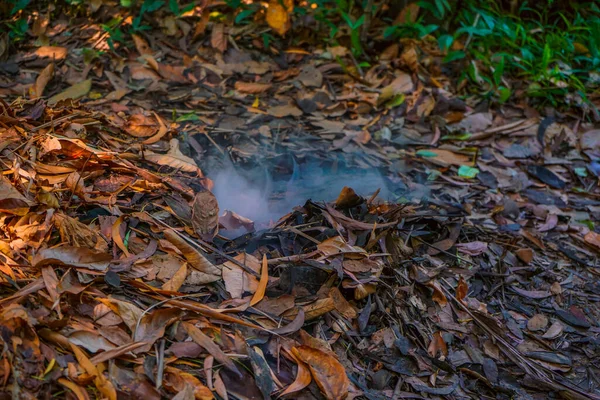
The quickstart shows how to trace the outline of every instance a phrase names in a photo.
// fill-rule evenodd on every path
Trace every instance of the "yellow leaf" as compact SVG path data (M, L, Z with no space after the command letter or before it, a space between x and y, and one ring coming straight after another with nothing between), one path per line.
M62 100L69 99L78 99L86 95L90 91L92 84L92 80L88 79L77 83L58 94L48 99L48 104L53 105Z
M176 292L181 287L185 280L187 276L187 263L183 263L182 265L169 281L165 283L162 287L163 290L172 291Z
M291 26L290 18L288 10L285 6L281 5L278 0L270 0L267 11L266 18L268 25L277 33L282 36L284 36ZM292 9L293 7L293 1L292 3ZM290 3L289 1L285 3Z

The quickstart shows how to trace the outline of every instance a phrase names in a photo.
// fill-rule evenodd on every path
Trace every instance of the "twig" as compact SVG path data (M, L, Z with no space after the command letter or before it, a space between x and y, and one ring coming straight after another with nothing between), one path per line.
M372 0L368 0L364 14L365 19L362 27L361 36L361 41L364 45L368 36L368 31L370 28L372 17L373 3L375 2Z

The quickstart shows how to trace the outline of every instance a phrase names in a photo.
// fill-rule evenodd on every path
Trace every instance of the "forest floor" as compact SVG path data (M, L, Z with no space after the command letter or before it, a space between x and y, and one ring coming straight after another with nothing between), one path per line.
M600 235L597 231L600 218L600 129L594 129L594 113L534 107L523 92L503 104L466 93L426 41L404 40L386 44L369 67L361 67L349 48L305 42L302 47L266 47L252 25L238 27L215 22L147 30L132 36L132 43L110 43L108 32L88 18L46 20L41 13L30 34L0 62L0 216L2 223L0 246L0 333L4 345L0 365L3 398L192 398L397 399L493 399L600 398Z

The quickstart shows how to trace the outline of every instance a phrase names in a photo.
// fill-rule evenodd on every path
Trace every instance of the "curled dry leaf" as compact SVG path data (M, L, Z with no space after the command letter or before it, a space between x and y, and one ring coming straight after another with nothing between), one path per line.
M183 284L187 276L187 263L183 263L170 280L163 284L162 289L164 290L177 292Z
M299 357L293 352L285 352L297 363L297 371L295 379L281 394L280 397L293 393L297 392L303 389L310 384L311 380L311 374L308 366L305 362L301 361Z
M261 274L260 280L257 289L252 298L250 302L251 306L255 305L263 299L265 294L269 276L268 275L268 264L267 260L266 255L263 255Z
M308 365L313 378L327 399L334 400L343 399L347 397L350 383L344 368L338 360L332 356L314 348L307 346L292 347L292 351L297 358Z
M438 353L444 356L448 356L448 350L447 345L444 340L442 336L440 331L434 332L433 338L428 348L428 352L431 357L437 357Z
M242 376L240 372L234 363L221 349L214 341L195 326L187 322L183 322L182 326L183 326L185 330L192 339L192 340L205 349L218 361L223 364L226 368L240 377Z
M456 291L456 298L460 301L462 302L467 295L468 291L468 286L463 276L460 276Z
M284 36L291 26L290 14L293 9L293 0L285 0L282 2L278 0L271 0L268 5L266 19L268 24L275 32L281 36Z
M259 283L257 278L246 272L236 264L230 261L228 261L222 265L222 274L226 289L230 294L232 298L237 299L242 298L243 292L255 293ZM261 266L261 262L253 256L248 254L242 253L235 257L236 260L260 274Z
M211 46L215 49L221 52L225 52L227 48L227 40L225 32L225 28L223 24L219 23L213 25L211 36Z

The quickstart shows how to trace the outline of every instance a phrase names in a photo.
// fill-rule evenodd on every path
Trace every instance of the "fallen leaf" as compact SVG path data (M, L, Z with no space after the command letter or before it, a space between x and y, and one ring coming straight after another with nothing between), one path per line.
M190 265L192 267L201 274L199 283L204 283L202 284L213 282L221 278L221 269L213 264L198 250L193 247L172 230L169 229L164 232L165 238L177 248L183 255Z
M545 329L548 324L549 321L547 317L543 314L535 314L533 317L528 320L527 325L527 329L531 331L541 331Z
M43 249L34 256L31 263L36 267L42 267L48 265L62 265L101 271L106 271L112 258L110 254L95 251L90 249L74 247L66 245L56 247Z
M446 344L442 336L440 331L438 331L433 334L433 338L429 345L428 350L428 354L432 357L437 357L438 352L439 353L444 356L448 356L448 349Z
M36 80L35 85L33 86L30 94L32 99L38 98L42 96L45 88L50 81L54 75L55 65L54 63L50 63L44 68L38 76Z
M534 253L532 249L528 248L522 248L515 251L516 256L522 261L526 264L530 264L534 257Z
M227 48L227 41L224 24L218 23L213 25L211 36L211 45L214 49L219 50L222 54Z
M214 236L218 233L219 219L219 206L216 197L209 190L202 190L195 195L192 205L192 218L191 222L195 232L204 240L211 241Z
M307 364L316 383L327 398L333 400L343 399L347 397L350 383L345 370L338 360L332 356L314 348L307 346L292 347L292 352L303 362Z
M269 276L268 275L268 264L266 254L263 256L261 274L260 280L257 289L252 298L250 302L250 306L253 306L262 300L265 294Z
M92 84L92 80L88 79L75 84L68 88L62 92L48 99L48 105L54 105L60 101L68 99L72 99L76 100L88 94L91 89Z
M467 295L468 293L468 286L466 282L463 277L464 276L460 276L458 284L456 290L456 298L460 301L462 302Z
M135 114L130 116L125 126L124 125L124 130L132 136L140 138L144 138L149 137L155 134L159 130L159 125L155 118L147 116L143 114Z
M195 342L202 347L229 370L241 378L242 375L234 363L208 336L195 326L187 322L183 322L182 325L185 330L194 342Z
M285 105L279 106L270 107L267 111L268 114L279 118L290 116L298 117L302 115L302 111L298 108L292 105Z
M589 231L584 237L585 242L593 246L598 249L600 249L600 234L597 233L593 231Z
M153 162L157 164L171 167L180 170L192 173L196 173L201 177L203 176L202 172L193 159L184 155L179 149L179 142L176 138L170 140L170 149L168 153L164 154L159 154L148 151L144 153L144 158L149 161Z
M251 82L247 82L237 81L234 86L237 91L243 93L253 94L257 94L262 93L268 90L272 87L272 84L265 83Z
M409 93L413 90L414 86L412 78L409 74L403 72L399 72L397 77L388 85L382 89L377 100L377 105L379 106L394 98L396 96L400 94L405 94Z
M67 55L68 51L66 47L50 46L41 46L35 51L35 55L41 58L51 58L56 61L65 59Z
M177 271L169 281L162 285L162 290L177 292L184 282L187 276L187 264L183 263L181 267Z
M281 393L279 397L300 391L306 387L311 383L311 375L310 370L307 364L300 360L300 358L293 352L285 352L297 363L297 371L296 376L293 382Z
M266 20L268 24L275 32L281 36L284 36L291 26L290 15L288 14L292 11L287 7L287 3L291 3L293 9L293 0L286 0L283 4L278 0L270 0L267 10L266 16Z

